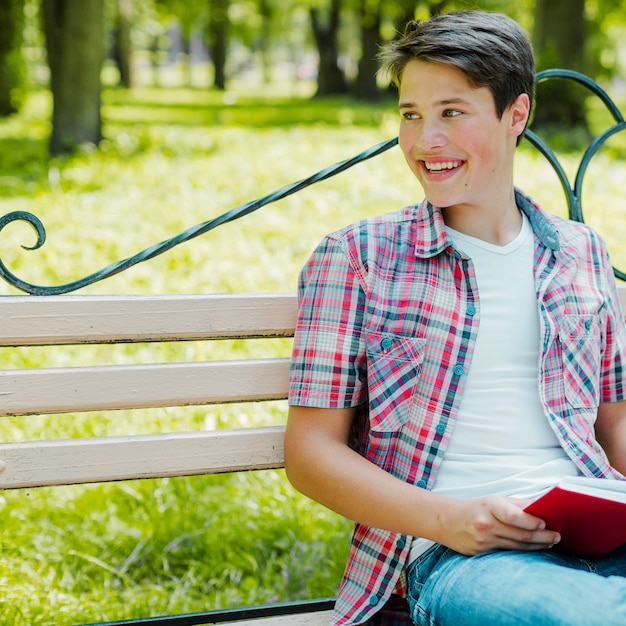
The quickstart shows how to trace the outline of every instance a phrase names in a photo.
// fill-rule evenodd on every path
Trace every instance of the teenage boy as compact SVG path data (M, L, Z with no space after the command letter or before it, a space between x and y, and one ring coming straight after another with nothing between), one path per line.
M399 89L400 147L427 197L421 204L355 224L324 238L302 271L299 288L299 316L293 354L285 456L288 476L297 489L356 522L349 560L336 605L333 624L387 624L470 625L626 624L626 547L590 562L554 549L561 537L522 508L564 476L579 475L622 480L626 471L626 330L605 245L588 227L547 214L513 185L513 154L526 128L533 101L535 64L528 38L516 23L503 15L474 11L446 14L408 26L403 37L388 46L381 58ZM397 597L407 596L410 613Z

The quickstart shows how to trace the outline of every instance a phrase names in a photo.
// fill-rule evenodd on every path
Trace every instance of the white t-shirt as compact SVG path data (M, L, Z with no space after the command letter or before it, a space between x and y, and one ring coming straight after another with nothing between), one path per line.
M550 426L539 399L538 371L540 332L533 266L534 249L533 232L525 215L519 236L505 246L497 246L447 228L448 235L459 249L470 257L475 267L480 303L480 322L472 360L454 429L432 491L462 499L493 495L535 498L565 475L578 475L578 470L560 445ZM417 538L413 541L410 559L415 559L432 545L432 541Z

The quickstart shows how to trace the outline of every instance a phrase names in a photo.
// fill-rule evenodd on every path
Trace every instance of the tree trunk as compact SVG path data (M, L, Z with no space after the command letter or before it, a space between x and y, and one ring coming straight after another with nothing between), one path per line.
M340 17L341 0L331 0L330 11L324 14L319 8L310 7L310 12L313 32L319 55L318 84L316 96L326 96L347 93L347 82L338 64L339 49L338 36Z
M378 64L376 58L380 41L380 29L381 23L380 4L379 0L362 0L360 10L361 44L361 57L359 61L358 72L355 87L355 95L363 100L373 101L378 99L381 95L377 86L376 75Z
M77 2L70 0L43 0L42 6L50 75L50 83L53 99L52 130L49 149L52 156L70 151L82 144L98 145L102 137L101 102L101 84L100 77L105 48L103 0L84 0Z
M259 0L259 9L262 21L261 24L259 42L259 50L262 62L263 80L267 85L271 79L271 57L270 53L271 33L271 25L273 16L273 12L271 4L268 0Z
M132 2L129 0L118 0L118 9L115 42L116 61L120 75L120 85L127 88L133 87L132 54L131 29L132 19Z
M208 36L209 48L214 68L214 87L222 91L226 90L226 77L225 70L227 51L228 29L228 10L229 0L211 0L210 5L209 29Z
M180 25L180 33L181 53L177 59L181 66L181 81L184 86L191 87L193 82L191 42L193 34L192 28L182 23Z
M16 112L18 108L15 93L21 82L23 69L21 59L21 38L23 23L23 0L4 0L0 5L0 116L6 116Z
M584 12L585 0L536 0L533 39L538 69L563 68L586 72L585 44L587 32L587 25ZM549 81L538 86L537 93L537 105L533 124L533 128L541 127L554 129L579 127L587 131L585 100L581 96L581 89L570 81Z

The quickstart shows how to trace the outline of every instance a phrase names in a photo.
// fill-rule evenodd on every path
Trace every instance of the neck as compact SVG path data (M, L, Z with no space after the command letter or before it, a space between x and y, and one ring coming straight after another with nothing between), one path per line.
M498 246L504 246L511 242L519 234L522 223L522 216L515 202L514 193L504 204L489 206L459 205L443 208L442 213L446 225L457 231Z

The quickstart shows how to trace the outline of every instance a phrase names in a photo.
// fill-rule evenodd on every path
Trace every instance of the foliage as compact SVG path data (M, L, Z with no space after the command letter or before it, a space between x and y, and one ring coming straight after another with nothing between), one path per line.
M21 104L25 82L24 64L21 47L23 26L24 0L6 0L0 7L0 116L6 116L18 110Z
M623 52L624 30L626 26L622 0L585 0L585 10L590 26L590 31L585 43L589 57L593 64L593 75L600 77L612 77L618 75L624 68L619 56Z
M293 97L276 87L259 94L244 91L222 94L190 90L108 90L104 95L105 140L101 150L45 160L50 102L47 92L32 94L20 115L0 122L0 215L13 210L33 211L47 226L49 241L37 252L22 250L34 238L29 228L14 223L1 233L2 260L21 277L47 285L73 280L345 158L395 135L397 114L391 101L372 106L341 99L314 101ZM293 492L280 470L251 475L182 478L8 492L0 496L3 530L0 541L0 622L23 626L133 617L334 594L345 561L351 524ZM323 234L356 219L396 209L421 198L421 193L396 148L347 172L209 233L129 271L84 290L90 293L174 293L295 290L298 270ZM279 401L251 409L241 406L113 412L109 414L5 418L0 423L0 440L15 441L41 438L43 433L58 437L177 431L285 422L285 405ZM614 254L614 262L626 268L624 209L621 202L624 173L624 138L617 137L596 159L584 188L588 219L604 233ZM59 350L50 365L77 365L95 359L102 363L170 357L177 349L190 361L232 357L238 353L288 354L288 341L273 349L264 340L247 347L235 341L216 345L75 347ZM518 156L518 182L547 207L562 214L566 209L558 182L541 157L523 145ZM6 367L27 367L43 362L39 349L4 350L3 362ZM607 125L607 115L598 107L590 114L595 129ZM565 166L571 174L579 157L564 153ZM16 293L4 285L1 293Z

